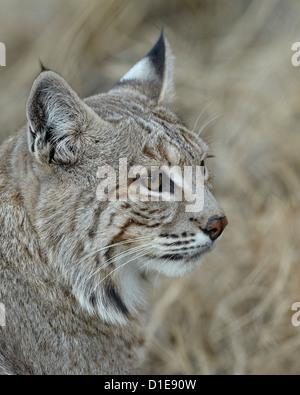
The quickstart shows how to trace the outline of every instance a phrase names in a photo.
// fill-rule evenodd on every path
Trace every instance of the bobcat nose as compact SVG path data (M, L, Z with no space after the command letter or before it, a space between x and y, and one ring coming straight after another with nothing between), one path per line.
M213 216L208 221L206 226L205 233L207 233L212 241L216 240L222 233L225 228L228 224L228 220L224 215L223 217Z

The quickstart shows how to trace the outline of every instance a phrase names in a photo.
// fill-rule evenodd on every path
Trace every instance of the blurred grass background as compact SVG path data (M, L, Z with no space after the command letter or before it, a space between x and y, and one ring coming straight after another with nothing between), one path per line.
M0 40L7 46L7 67L0 68L0 141L25 123L25 105L33 80L39 71L39 58L48 67L61 73L83 97L109 89L137 61L149 50L157 39L162 25L176 57L175 77L177 92L176 108L192 129L201 111L205 109L196 127L197 131L210 117L221 115L218 119L208 124L202 134L217 157L209 162L215 178L215 195L224 208L230 223L217 248L196 272L182 279L163 280L163 287L155 289L151 321L147 329L149 356L141 373L150 374L300 374L300 329L291 326L292 304L300 300L299 244L300 240L300 192L299 185L300 163L300 69L291 65L292 43L300 40L300 2L296 0L132 0L43 0L0 0Z

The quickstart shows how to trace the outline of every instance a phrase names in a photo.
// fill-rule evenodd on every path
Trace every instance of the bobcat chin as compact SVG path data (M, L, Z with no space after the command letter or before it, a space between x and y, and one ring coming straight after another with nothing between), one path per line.
M98 179L97 172L102 165L118 171L119 158L126 158L130 166L142 166L147 169L156 166L176 166L179 170L187 166L204 166L209 148L193 131L189 130L169 108L173 95L173 57L163 33L153 49L108 92L82 100L61 76L54 72L43 69L33 85L27 104L27 126L14 135L0 149L0 300L6 308L6 327L0 327L0 374L133 374L143 359L147 290L153 278L160 273L170 277L184 275L198 266L204 254L211 250L227 225L225 214L212 195L210 174L206 168L203 173L204 206L200 212L186 212L186 201L156 199L152 201L126 199L98 201L97 196ZM151 183L145 187L159 198L162 192L160 178L152 176ZM120 195L120 186L116 184L116 193ZM128 187L134 181L131 177L128 181Z

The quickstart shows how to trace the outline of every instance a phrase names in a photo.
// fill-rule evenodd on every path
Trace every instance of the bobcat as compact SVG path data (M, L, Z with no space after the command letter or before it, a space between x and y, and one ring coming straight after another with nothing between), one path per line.
M222 209L211 194L211 180L207 169L204 174L204 209L200 212L186 213L186 201L98 200L96 196L99 183L97 172L100 166L108 165L117 170L120 158L126 158L131 166L203 166L208 154L208 146L192 131L187 128L169 108L173 95L172 65L174 60L163 32L153 49L138 63L108 92L82 100L59 74L44 68L34 82L27 104L27 126L11 137L0 149L0 300L6 307L6 326L0 327L0 373L11 375L94 374L130 374L136 372L144 357L144 329L147 322L147 291L153 278L160 274L172 277L184 275L198 266L204 254L211 250L227 224L227 220ZM161 194L160 177L154 181L151 174L150 193Z

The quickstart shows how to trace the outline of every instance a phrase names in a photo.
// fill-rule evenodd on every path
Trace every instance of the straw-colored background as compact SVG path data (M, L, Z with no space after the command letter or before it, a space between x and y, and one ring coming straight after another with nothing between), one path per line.
M202 132L216 157L209 164L215 175L215 194L227 213L229 224L217 248L196 272L184 278L163 281L163 286L155 291L151 323L149 327L149 357L142 372L148 374L300 374L300 328L291 326L292 304L300 300L299 244L300 240L300 195L299 184L300 162L300 69L291 65L292 43L300 40L300 2L296 0L142 0L63 0L0 0L0 40L7 45L7 68L0 68L0 134L2 139L24 124L26 100L33 80L39 71L39 58L48 67L58 71L84 96L108 89L141 57L146 54L158 37L162 23L176 58L175 76L178 96L176 107L192 129L202 109L209 105L196 125L197 131L210 117L221 115Z

